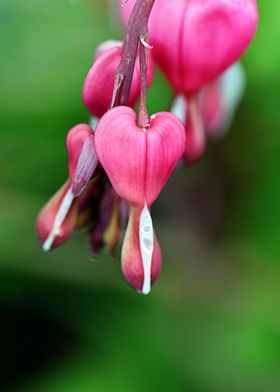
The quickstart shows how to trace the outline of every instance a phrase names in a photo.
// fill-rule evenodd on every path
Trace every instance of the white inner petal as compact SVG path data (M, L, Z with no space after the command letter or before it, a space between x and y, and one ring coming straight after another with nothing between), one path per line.
M69 211L73 201L74 196L70 188L65 195L63 199L57 212L54 220L52 229L47 238L44 242L41 248L45 251L49 251L51 248L56 236L59 232L60 228L66 217Z
M171 109L170 111L184 124L186 123L187 109L187 102L184 96L182 95L177 95L173 101L172 104Z
M236 110L244 94L246 85L246 79L244 69L240 63L236 63L223 73L221 77L222 96L223 102L225 106L227 116L225 120L224 129L224 133L226 133L230 127Z
M144 280L142 290L142 294L148 294L151 289L151 272L152 258L154 243L154 234L152 221L150 213L145 201L144 207L142 211L140 216L139 227L139 233L140 247L143 266L144 272Z
M89 125L92 129L94 132L95 130L99 120L97 117L93 116L91 116L89 120Z

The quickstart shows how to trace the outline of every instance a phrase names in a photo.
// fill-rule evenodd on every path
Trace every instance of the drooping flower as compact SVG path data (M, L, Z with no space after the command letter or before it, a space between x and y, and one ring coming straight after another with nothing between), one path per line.
M99 119L108 109L111 102L114 84L116 70L121 60L123 42L119 41L107 41L97 48L96 57L94 62L86 77L83 88L82 94L85 105L90 113ZM139 60L138 58L135 67L133 77L128 105L134 107L138 100L140 95L140 83ZM147 81L149 86L153 78L154 66L151 52L147 58L148 64Z
M151 123L150 128L141 128L137 126L136 113L129 107L120 106L110 110L100 119L95 132L95 148L99 159L109 178L112 185L119 196L130 204L130 215L129 224L125 236L122 254L122 268L127 281L138 291L148 293L153 282L160 272L161 264L160 250L154 232L150 215L149 208L156 199L164 186L175 166L185 150L185 132L182 124L173 114L166 112L158 113L150 117Z
M151 43L154 47L154 57L157 63L162 70L173 87L176 93L183 94L195 92L203 86L217 77L240 58L250 43L256 31L258 20L256 0L172 0L157 0L154 4L148 24ZM126 23L136 0L131 0L125 5L119 8ZM123 0L119 0L121 6Z
M97 166L98 162L95 152L93 141L93 136L92 129L86 124L79 124L71 129L68 133L66 141L68 156L68 164L69 178L63 186L53 197L39 213L36 224L38 236L44 250L48 251L64 243L70 236L76 225L78 211L76 198L80 196L90 181Z
M255 0L172 0L156 0L149 21L149 28L150 40L153 45L154 58L174 89L176 95L184 97L176 100L172 110L177 111L174 107L178 104L185 106L186 142L185 161L188 166L198 160L204 152L206 143L206 129L210 133L217 134L226 120L234 111L229 111L228 107L233 107L232 101L238 101L238 93L234 97L221 94L220 86L217 92L217 78L234 63L238 60L247 48L255 33L258 21L257 5ZM120 8L123 18L126 24L136 0L131 0L127 5L119 0ZM201 107L199 99L201 90L204 96ZM187 103L182 103L182 99L186 99Z
M95 147L98 158L106 172L112 185L121 198L132 204L143 207L146 200L149 207L156 199L164 186L176 164L184 152L185 142L185 137L183 125L174 115L168 112L163 112L155 114L150 118L152 125L148 128L138 128L136 120L136 114L134 110L128 107L120 106L110 110L100 119L95 132Z

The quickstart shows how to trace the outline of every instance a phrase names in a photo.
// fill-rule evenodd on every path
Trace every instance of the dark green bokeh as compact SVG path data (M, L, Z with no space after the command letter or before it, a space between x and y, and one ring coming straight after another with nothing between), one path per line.
M0 0L1 93L0 98L1 149L0 160L1 183L0 192L0 301L1 323L0 333L1 363L0 391L68 392L75 391L168 391L213 392L278 391L280 387L280 317L278 312L280 301L280 248L279 244L280 190L279 180L280 152L279 88L280 84L279 16L280 6L278 0L260 1L260 26L255 40L244 58L248 79L247 91L229 135L220 143L210 143L206 155L195 168L176 171L154 208L154 220L164 257L164 268L160 279L149 297L138 296L123 282L118 261L103 255L100 262L90 261L86 234L75 235L67 245L50 254L43 254L38 247L34 226L36 215L40 208L65 179L67 172L64 141L67 130L76 123L89 120L81 99L81 87L97 44L106 39L123 37L115 16L108 17L107 1L86 0L26 0ZM149 112L166 109L172 93L159 73L149 95Z

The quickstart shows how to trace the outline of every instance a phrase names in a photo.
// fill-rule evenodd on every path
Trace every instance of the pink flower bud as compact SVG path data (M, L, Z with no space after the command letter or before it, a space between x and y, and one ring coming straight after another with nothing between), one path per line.
M85 80L82 93L83 99L87 108L92 115L99 118L107 111L110 105L112 97L115 77L116 70L120 63L122 52L122 47L118 46L103 50L102 48L98 51L98 55L89 72ZM140 81L139 58L136 62L131 88L128 106L134 107L140 95ZM153 61L150 53L148 56L148 65L147 80L149 86L153 78L154 68Z
M151 287L159 275L161 270L161 251L155 235L147 206L145 205L144 209L142 210L136 207L131 207L129 221L125 235L122 251L122 270L125 278L132 287L137 291L144 294L149 294Z
M136 123L136 114L132 108L121 106L112 109L105 114L100 120L95 131L95 146L97 155L111 182L115 190L121 198L130 203L143 207L145 200L149 206L155 201L185 149L185 133L183 125L173 114L166 112L157 113L151 117L151 125L148 129L138 127Z
M240 58L250 43L255 33L258 21L257 5L255 0L177 0L156 0L149 21L149 31L154 50L154 58L176 91L180 93L187 93L196 91L207 82L212 80ZM135 4L135 0L131 0L128 4L120 8L123 18L127 22L132 9Z
M57 192L42 209L38 216L36 224L37 232L42 248L47 251L56 248L65 242L70 236L75 228L77 215L77 205L69 195L70 189L70 183L68 180ZM57 220L58 215L63 214L63 219ZM63 209L60 208L64 199L64 205ZM54 223L56 219L57 223Z

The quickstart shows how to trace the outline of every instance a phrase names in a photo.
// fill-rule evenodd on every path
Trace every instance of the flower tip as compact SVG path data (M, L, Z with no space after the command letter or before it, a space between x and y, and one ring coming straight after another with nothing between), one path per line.
M147 214L148 208L144 206L142 211L137 207L131 208L129 221L124 240L122 252L122 268L123 274L128 283L140 294L146 295L150 293L153 284L159 275L161 270L161 252L154 232L152 227L151 218Z
M151 287L143 287L141 294L146 295L148 295L151 291Z
M76 205L73 201L73 197L68 181L51 199L43 208L39 214L36 225L37 233L43 251L47 252L63 244L70 236L75 228L77 211Z

